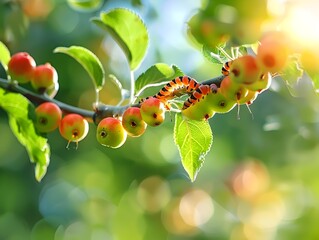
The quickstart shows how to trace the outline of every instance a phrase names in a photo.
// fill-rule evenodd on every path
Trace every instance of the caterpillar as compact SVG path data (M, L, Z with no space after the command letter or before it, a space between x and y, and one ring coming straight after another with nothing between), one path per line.
M209 85L200 85L191 95L188 99L184 102L182 110L184 110L191 106L193 104L194 104L204 98L205 96L215 90L212 89L214 88ZM211 84L215 86L217 85L213 84Z
M153 96L156 98L166 100L171 99L182 94L186 93L190 93L197 89L200 85L196 80L187 76L180 76L172 80L163 87L158 93Z
M225 62L222 68L221 72L224 76L228 76L229 75L229 71L233 61L228 61L226 62Z
M188 76L180 76L173 79L166 84L160 91L153 96L154 97L166 102L168 100L172 99L177 96L180 96L186 93L191 93L199 87L202 85L199 83L194 79ZM145 99L140 100L139 104L140 103L146 100L148 98L143 98Z

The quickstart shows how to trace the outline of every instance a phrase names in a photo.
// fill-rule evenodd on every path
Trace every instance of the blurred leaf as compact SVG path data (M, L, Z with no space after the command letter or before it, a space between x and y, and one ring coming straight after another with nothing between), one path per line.
M109 32L114 39L119 45L125 54L128 61L131 70L135 69L139 66L145 55L148 45L149 38L147 30L141 18L135 13L130 10L122 8L114 9L107 13L103 12L100 14L100 18L93 18L92 20L96 25Z
M20 94L16 93L9 93L4 90L0 88L0 106L8 113L9 119L9 123L12 131L19 141L26 149L28 153L31 162L36 163L35 176L37 181L41 181L45 174L48 165L50 160L50 153L49 146L47 142L47 139L41 136L36 132L33 120L34 114L34 106L25 97Z
M182 114L176 114L175 124L174 129L174 136L175 142L178 147L180 153L182 164L184 168L190 177L191 181L194 181L201 167L205 157L211 147L213 138L212 132L208 121L203 121L187 120L183 119Z
M5 45L5 44L0 41L0 62L3 66L5 70L7 70L7 66L9 61L11 57L10 52L6 46Z
M203 55L209 62L218 64L222 64L228 60L224 55L222 55L217 47L211 47L207 45L203 45L202 50Z
M130 93L129 90L123 88L122 84L121 83L117 78L115 75L112 74L108 75L108 76L107 80L112 82L113 84L113 86L115 86L121 94L121 100L128 99L130 97ZM112 88L112 91L116 91L115 89L113 90Z
M104 69L102 64L95 54L93 53L89 50L83 47L79 46L72 46L68 48L64 47L58 47L53 51L56 53L63 53L67 54L73 58L81 64L90 76L97 91L100 91L103 86L105 82L105 74Z
M312 81L314 89L317 94L319 94L319 74L309 74L310 77Z
M143 73L138 77L135 83L135 91L137 92L143 88L145 86L149 84L158 83L171 80L172 79L179 76L183 76L184 74L178 67L174 65L170 66L164 63L157 63L149 68Z
M103 0L67 0L69 6L75 10L80 11L93 11L101 7L103 3Z
M290 57L288 61L285 68L283 69L281 77L286 83L291 94L291 95L296 96L296 89L298 82L302 77L303 73L303 69L300 68L298 59L294 57Z

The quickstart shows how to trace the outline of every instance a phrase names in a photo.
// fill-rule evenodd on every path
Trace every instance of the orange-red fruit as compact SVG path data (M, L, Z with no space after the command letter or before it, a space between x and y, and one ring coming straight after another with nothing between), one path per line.
M58 105L54 103L50 102L46 102L41 104L35 109L36 116L36 120L35 125L36 129L40 132L46 133L51 132L58 128L61 120L62 118L62 112Z
M157 126L161 124L164 121L165 117L165 104L160 100L156 98L152 97L147 99L141 104L140 110L142 118L147 124L148 125L153 126Z
M31 84L34 89L39 90L44 90L54 88L58 81L58 75L56 69L49 63L45 63L47 64L40 65L35 68L33 72L33 75L31 80Z
M140 108L136 107L130 107L124 111L122 118L122 124L124 128L130 136L135 137L141 136L145 131L147 126L147 125L143 119L140 111Z
M261 67L264 71L268 71L272 73L276 73L283 69L287 61L289 53L289 44L287 38L284 33L280 32L273 31L264 36L261 40L257 50L257 59Z
M261 71L256 58L254 56L250 55L244 55L234 60L231 66L230 67L230 71L229 75L234 82L239 83L251 84L257 80L259 76Z
M96 132L97 141L101 144L108 147L114 148L118 148L122 146L125 142L127 137L127 133L123 127L121 122L119 119L111 117L107 117L107 118L102 119L99 123L97 127L97 134Z
M10 76L12 80L16 80L19 83L26 83L30 81L32 77L33 71L36 65L36 63L34 59L26 52L21 52L14 54L10 59L8 65L8 73Z
M87 120L79 114L72 113L63 117L60 123L59 128L59 129L61 136L70 142L78 142L84 139L88 133L89 127Z

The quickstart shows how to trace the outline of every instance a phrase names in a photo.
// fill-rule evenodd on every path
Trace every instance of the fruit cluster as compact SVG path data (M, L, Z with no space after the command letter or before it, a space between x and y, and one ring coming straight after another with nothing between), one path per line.
M248 106L256 99L259 94L268 89L271 83L272 77L282 70L285 66L289 55L289 46L288 41L282 32L268 32L260 41L256 55L244 55L225 63L221 71L224 77L218 85L214 83L206 86L202 85L194 91L188 100L184 104L182 112L184 116L194 120L201 120L210 118L216 113L227 113L237 105L245 104Z
M32 86L37 92L42 93L47 93L49 96L54 97L59 87L58 80L58 75L56 69L49 63L42 64L37 66L35 61L33 57L26 52L18 52L12 56L8 64L8 74L12 81L16 81L20 84L25 84L30 82Z
M49 63L37 66L35 60L26 52L19 52L13 55L12 55L8 63L8 74L12 82L16 82L19 84L31 83L32 88L37 92L42 94L46 94L50 97L53 98L57 92L59 86L58 81L58 75L56 69ZM62 111L58 105L52 102L44 102L36 107L35 112L35 126L38 132L43 133L49 133L59 128L61 135L70 142L77 142L83 139L88 134L88 121L80 115L75 113L67 114L63 117Z
M163 100L154 97L150 97L141 103L139 107L132 106L127 108L124 112L121 119L112 117L106 117L100 121L97 127L97 131L96 135L98 142L105 146L113 148L118 148L124 144L128 135L132 137L139 137L145 132L147 125L152 126L157 126L164 122L166 108Z

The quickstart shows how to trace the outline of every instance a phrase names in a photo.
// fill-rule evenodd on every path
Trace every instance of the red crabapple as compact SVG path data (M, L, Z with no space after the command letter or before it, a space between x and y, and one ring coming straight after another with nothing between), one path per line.
M164 121L165 117L165 104L160 100L156 98L152 97L147 99L143 102L141 104L140 110L142 118L148 125L153 126L157 126L161 124Z
M41 104L35 109L36 116L36 120L35 125L36 129L40 132L46 133L51 132L58 128L61 120L62 118L62 112L58 105L54 103L50 102L45 102Z
M58 81L58 75L56 69L49 63L45 63L47 64L40 65L34 68L33 75L32 74L31 84L34 89L41 92L41 91L54 88Z
M76 143L84 139L88 133L89 127L88 122L84 117L80 115L75 113L70 113L72 114L68 114L62 118L61 123L60 121L59 129L61 136L70 142L76 142Z
M21 52L14 54L10 59L8 65L8 73L10 76L12 80L16 80L19 83L26 83L30 81L32 77L33 71L36 66L36 63L34 59L26 52Z
M245 55L238 58L233 61L231 66L230 67L230 71L229 75L233 82L240 83L250 84L256 81L260 75L261 70L255 57L251 55Z
M125 142L127 137L127 133L123 127L121 122L118 118L108 117L103 119L98 123L96 137L98 142L103 145L109 147L114 148L118 148L122 146Z
M124 128L130 136L135 137L141 136L144 133L147 126L147 125L143 119L140 111L140 108L136 107L128 107L123 114L122 119L122 124Z
M272 73L275 73L281 70L285 65L287 61L289 53L289 44L287 38L284 33L280 32L274 31L270 32L261 39L257 51L257 59L261 67L264 71L268 71Z

